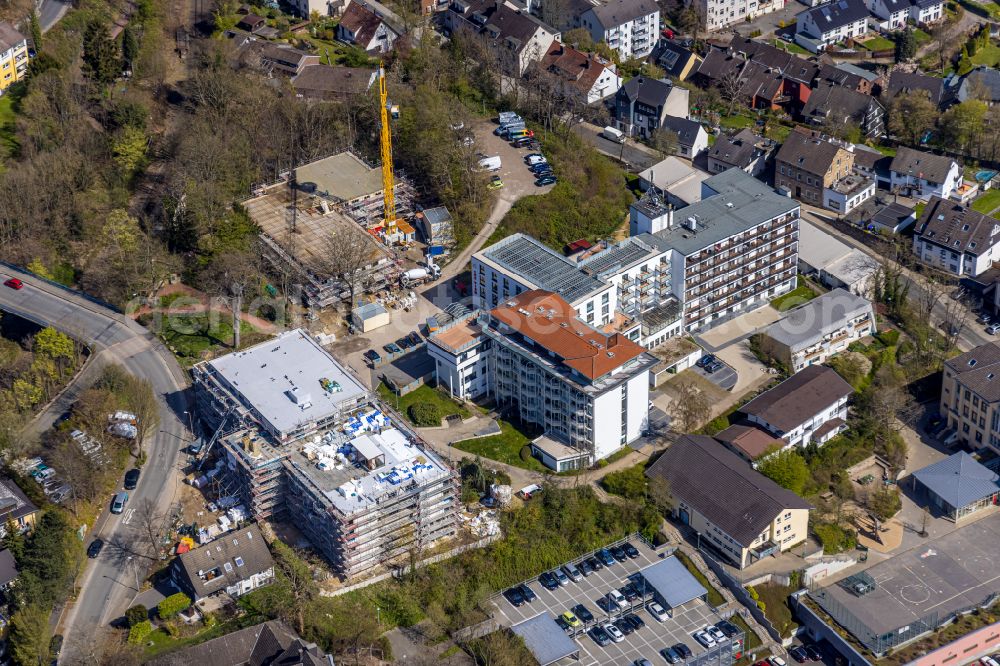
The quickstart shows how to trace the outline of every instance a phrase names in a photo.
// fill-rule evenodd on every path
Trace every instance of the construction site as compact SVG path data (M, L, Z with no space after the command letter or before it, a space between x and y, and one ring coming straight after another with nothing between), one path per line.
M243 507L250 519L285 521L298 529L331 565L335 574L343 580L355 578L423 551L457 535L458 520L458 480L455 472L425 447L423 441L403 423L396 423L384 413L352 375L303 331L292 331L264 344L195 366L193 371L200 418L216 432L201 455L192 485L206 489L216 503Z

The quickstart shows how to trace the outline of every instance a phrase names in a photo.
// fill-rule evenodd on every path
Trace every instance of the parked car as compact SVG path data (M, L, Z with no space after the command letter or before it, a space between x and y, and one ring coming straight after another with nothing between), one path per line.
M713 625L708 625L705 629L706 632L710 634L715 641L719 643L723 642L727 638L726 634L717 627Z
M504 187L504 183L499 175L493 175L491 180L487 187L492 190L496 190Z
M819 661L823 658L820 652L814 645L806 645L805 649L808 656L811 661Z
M391 342L383 346L383 347L388 353L393 354L398 354L403 351L395 342Z
M786 662L780 657L775 656L774 657L770 657L766 660L773 666L787 666Z
M709 633L704 630L699 630L693 633L693 637L698 643L707 648L715 647L716 641Z
M979 661L982 666L999 666L996 660L989 656L983 656Z
M539 174L548 172L552 172L553 169L551 165L547 163L540 163L528 167L533 173Z
M381 355L377 351L370 349L364 352L363 356L367 359L374 365L380 363L382 359Z
M728 638L734 637L739 634L741 630L733 624L726 620L718 621L715 626Z
M639 551L631 543L627 542L622 545L622 548L628 558L635 559L639 557L640 555Z
M594 621L594 616L584 604L578 604L572 608L573 613L584 623L588 623Z
M995 323L986 328L986 330L990 335L996 335L1000 330L1000 323Z
M632 626L635 631L645 626L645 623L640 616L634 613L630 613L625 615L624 615L622 619L628 621Z
M571 563L567 563L560 568L565 574L568 578L574 582L578 582L583 579L583 575L577 567Z
M64 641L63 635L59 634L54 634L51 638L49 644L49 654L52 659L52 663L56 664L58 661Z
M620 546L615 546L609 549L612 556L619 562L624 562L628 559L624 552L623 548Z
M692 655L692 651L686 644L682 643L677 643L671 647L684 659L690 658Z
M619 642L623 641L625 637L623 633L612 623L608 623L601 626L614 642Z
M535 144L535 140L533 138L526 136L521 136L511 141L512 145L516 148L526 148L531 147Z
M789 655L798 663L805 663L808 659L808 655L805 650L802 646L795 646L789 650Z
M595 626L587 632L591 638L599 647L605 647L611 643L611 638L605 630L600 626Z
M596 556L591 556L584 561L590 566L593 571L598 571L604 568L604 567L600 560Z
M104 544L103 540L99 538L95 538L87 548L87 553L88 557L92 559L98 557L102 549Z
M613 624L620 630L623 635L627 636L634 632L635 628L630 621L626 620L624 616L617 619Z
M412 343L408 336L405 336L400 338L396 341L396 345L402 349L407 350L413 347Z
M640 594L635 584L631 582L620 588L620 591L627 601L632 602L639 598Z
M543 572L539 577L539 582L545 589L552 590L558 589L559 584L554 575L549 572Z
M664 622L668 617L667 613L661 605L654 601L647 604L646 608L650 615L660 622Z
M537 599L537 596L531 588L526 584L521 584L519 589L525 601L529 603Z
M610 606L623 609L628 607L628 602L621 592L613 589L606 595Z
M561 616L568 626L573 628L577 628L582 626L583 624L579 618L571 611L565 611Z
M594 572L594 568L590 563L589 558L580 561L579 565L579 570L583 577L588 577Z
M558 181L554 175L545 175L540 177L535 181L535 185L539 187L545 186L556 183Z
M526 602L519 586L507 589L503 594L503 595L513 606L518 607L522 606Z
M569 583L569 578L561 569L557 568L552 571L551 574L555 579L559 586L567 586Z
M525 156L525 162L530 166L547 163L547 159L544 155L537 153L532 153Z
M10 278L4 282L4 285L15 290L19 290L23 288L23 283L20 279L16 278Z
M598 557L605 566L610 567L614 565L617 562L608 549L602 548L595 553L596 557Z
M676 664L680 662L681 658L679 654L671 647L667 647L660 650L661 655L668 663L672 664Z
M649 660L644 658L640 658L633 661L631 666L652 666L652 664Z
M127 471L124 477L124 483L123 485L126 490L131 490L136 488L140 477L141 471L136 468Z
M695 364L699 367L704 367L709 364L715 361L716 357L711 354L706 354L699 359Z
M716 360L703 367L709 373L713 373L725 367L723 363Z
M128 492L118 492L114 498L111 507L111 513L120 514L124 511L124 507L128 500Z
M413 345L416 346L422 343L423 341L419 334L414 331L407 336Z

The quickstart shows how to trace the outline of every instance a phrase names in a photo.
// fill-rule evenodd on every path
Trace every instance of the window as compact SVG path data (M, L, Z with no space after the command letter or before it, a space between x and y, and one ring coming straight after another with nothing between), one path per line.
M237 567L242 567L246 564L245 563L241 556L238 556L234 558L235 564L236 562Z
M226 572L227 573L231 573L235 570L230 562L225 562L224 564L224 568Z

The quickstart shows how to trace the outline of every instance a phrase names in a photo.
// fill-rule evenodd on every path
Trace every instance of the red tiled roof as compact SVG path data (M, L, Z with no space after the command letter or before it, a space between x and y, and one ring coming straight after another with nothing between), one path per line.
M351 1L342 17L340 25L354 34L356 44L363 47L371 42L382 20L372 11L358 2Z
M556 75L582 93L587 93L591 90L606 66L597 57L577 50L558 41L554 41L543 58L541 64L542 68Z
M614 333L604 333L578 320L576 312L570 304L557 294L541 290L532 290L521 294L493 309L490 314L497 320L511 327L540 346L556 354L564 364L592 380L607 374L643 353L643 348L620 334Z

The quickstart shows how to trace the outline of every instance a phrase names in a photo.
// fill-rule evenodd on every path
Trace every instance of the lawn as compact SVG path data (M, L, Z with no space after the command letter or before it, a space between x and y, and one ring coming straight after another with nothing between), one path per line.
M266 618L256 617L249 613L241 617L219 623L209 628L202 628L192 635L173 637L162 629L156 629L145 638L143 642L147 644L144 655L148 660L163 654L205 642L247 627Z
M765 134L766 138L772 139L778 143L783 143L787 138L793 129L786 125L776 122L771 122L767 124Z
M895 48L894 42L884 37L878 36L863 42L858 42L858 45L870 51L882 51L891 50Z
M789 292L771 301L770 305L779 311L785 311L815 298L817 294L807 285L803 281L799 276L796 288Z
M918 219L920 218L927 204L927 203L922 201L915 204L914 208L915 214Z
M16 95L13 91L8 93L0 97L0 162L14 154L17 148L17 142L15 136L15 122L16 114L14 107L16 100Z
M733 115L720 117L720 125L726 129L736 129L753 128L756 122L756 118L746 115L737 113Z
M932 40L932 36L926 32L918 28L914 30L914 36L916 40L918 47Z
M983 65L993 67L1000 63L1000 46L992 43L984 48L982 47L978 49L975 55L971 56L971 60L974 65Z
M772 45L789 53L808 56L812 54L807 50L795 43L779 39L773 39Z
M1000 190L990 190L976 199L972 204L972 208L977 211L985 214L989 214L995 209L1000 207Z
M713 607L718 608L726 603L725 597L711 584L703 572L701 572L687 556L682 551L675 551L674 555L680 560L689 571L708 592L707 597L707 602Z
M149 316L140 317L139 322L156 330L167 346L183 363L191 364L200 360L208 353L223 348L231 348L233 341L233 329L230 315L226 313L216 313L211 317L203 313L191 315L172 314L164 316L158 320L154 320ZM247 321L241 321L241 347L244 348L263 340L266 336L258 332Z
M397 411L409 417L409 409L411 405L420 403L434 405L440 414L445 417L457 414L464 419L471 415L469 409L453 399L444 392L427 385L423 385L413 391L402 396L396 396L385 383L380 383L377 390L380 398L388 404L396 407Z
M795 591L792 587L770 583L754 586L760 601L764 603L764 612L767 618L782 637L789 637L798 625L794 622L792 611L788 603L788 596Z
M462 440L453 444L454 448L475 455L533 471L544 472L548 469L532 456L523 461L520 455L521 449L530 442L529 436L523 433L510 424L501 420L499 424L501 429L500 435L474 439Z

